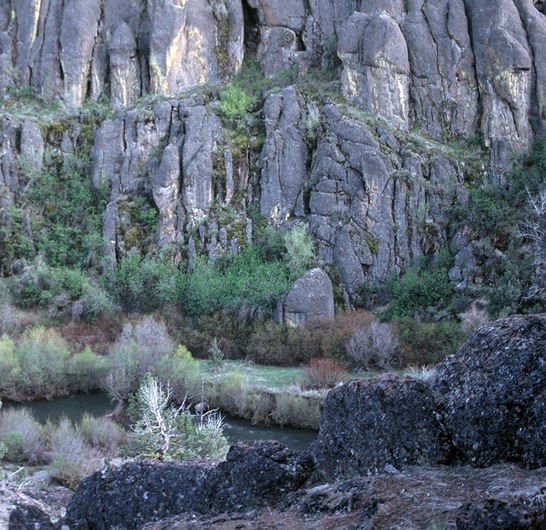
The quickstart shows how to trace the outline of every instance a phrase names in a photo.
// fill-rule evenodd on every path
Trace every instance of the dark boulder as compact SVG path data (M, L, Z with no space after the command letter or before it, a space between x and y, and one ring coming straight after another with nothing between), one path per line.
M28 505L24 505L18 507L10 513L8 530L53 530L54 527L48 515L36 506Z
M311 449L313 459L319 471L328 477L349 476L378 472L411 464L439 464L447 462L450 457L451 446L444 436L435 411L436 404L432 393L426 383L413 379L403 379L391 373L377 378L352 381L329 392L323 407L320 432Z
M93 474L81 483L69 504L64 522L72 530L77 530L121 528L125 529L140 528L146 523L188 512L213 515L218 513L243 511L257 507L275 505L286 494L300 487L307 478L311 464L310 460L275 441L260 441L252 445L236 444L230 448L225 462L218 464L202 462L198 463L162 462L150 460L141 460L128 463L117 469L112 468Z
M205 503L203 492L210 467L204 464L166 463L149 460L129 462L119 468L109 468L102 472L94 473L80 484L67 508L67 513L64 523L74 530L122 528L127 529L140 528L143 524L187 511L201 511Z
M302 486L308 478L312 463L310 459L278 442L270 441L259 441L250 446L242 443L236 444L230 448L225 462L220 463L210 474L207 483L207 510L216 513L228 511L241 511L250 507L271 506L276 505L286 494L295 490Z
M532 466L546 465L546 450L544 446L545 423L546 353L546 314L526 316L514 316L480 327L466 344L454 355L448 358L438 366L436 381L433 388L437 395L443 412L443 422L456 448L473 465L486 466L505 461L519 461Z
M456 520L456 524L457 530L540 530L546 528L546 507L531 506L523 501L520 502L510 503L494 499L490 499L483 502L475 504L471 503L466 504L460 507L457 513Z

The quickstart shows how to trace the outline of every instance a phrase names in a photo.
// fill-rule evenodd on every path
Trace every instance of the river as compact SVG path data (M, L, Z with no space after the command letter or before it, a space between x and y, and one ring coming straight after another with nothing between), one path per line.
M82 394L51 400L38 400L30 402L16 404L7 402L2 403L4 408L15 407L25 407L31 410L36 419L42 422L48 420L57 421L60 417L65 416L74 421L79 421L85 412L93 416L103 415L112 411L112 403L106 394L100 393ZM246 442L267 439L277 440L294 450L306 449L318 434L312 430L275 426L253 425L247 420L229 416L225 416L226 427L224 432L230 443L234 443L239 441Z

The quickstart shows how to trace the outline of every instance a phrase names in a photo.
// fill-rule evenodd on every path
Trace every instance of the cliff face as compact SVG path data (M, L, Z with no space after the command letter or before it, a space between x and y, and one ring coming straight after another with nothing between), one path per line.
M117 114L98 123L93 139L84 140L85 118L56 120L63 130L40 117L8 110L1 121L0 206L4 209L3 224L9 223L5 210L12 205L21 206L27 180L22 161L40 169L49 150L64 156L84 146L93 157L89 177L95 186L107 184L112 188L103 219L104 250L111 263L135 245L128 212L139 195L149 196L160 214L155 246L172 249L180 257L235 249L254 236L251 210L257 209L274 224L297 218L307 220L318 243L320 261L337 265L347 292L353 295L364 280L383 280L390 270L403 271L424 255L431 255L448 243L457 256L451 279L463 287L477 280L470 239L450 225L452 208L466 201L464 182L486 173L501 181L513 150L525 150L546 125L546 19L542 2L527 0L439 0L435 2L391 0L130 0L11 0L0 6L0 92L8 102L22 92L50 101L62 101L64 115L77 116L81 105L107 100ZM219 119L216 84L226 82L240 70L244 58L256 57L265 76L275 79L298 68L301 78L320 70L339 77L340 95L308 90L300 83L269 94L254 117L258 124L244 131ZM483 136L484 151L462 150L477 135Z

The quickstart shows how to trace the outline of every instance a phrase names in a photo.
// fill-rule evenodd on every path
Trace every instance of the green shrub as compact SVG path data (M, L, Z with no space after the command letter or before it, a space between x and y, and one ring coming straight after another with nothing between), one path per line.
M183 294L181 302L184 309L187 313L195 315L205 315L224 310L238 311L245 307L264 308L270 308L279 295L289 288L291 284L289 273L285 264L281 261L265 262L256 247L250 245L237 255L229 255L227 259L217 264L198 259L193 273L188 276L186 288Z
M87 392L100 388L107 369L106 363L104 359L97 357L95 353L87 346L83 351L70 358L68 362L68 374L70 381L70 388L72 392L82 391Z
M223 350L219 346L218 341L216 337L214 337L211 343L208 353L208 360L209 364L213 371L220 371L223 367L225 355Z
M179 345L173 355L165 355L161 357L157 366L156 371L157 375L162 383L170 388L175 401L182 402L188 396L194 396L200 393L202 377L199 362L193 358L190 351L184 345Z
M417 268L411 269L393 283L388 313L388 317L413 317L421 315L430 316L435 315L441 310L447 309L451 304L456 291L450 282L448 274L452 261L451 256L447 251L439 254L436 260Z
M78 430L82 436L85 443L94 448L100 451L103 456L115 456L121 446L125 443L127 436L126 431L119 425L109 418L103 417L93 417L86 413L82 418L78 426Z
M15 351L15 343L6 335L2 335L0 338L0 394L9 397L14 397L20 370L18 358Z
M284 235L284 242L286 249L285 257L289 269L294 277L299 277L308 269L312 266L315 260L314 243L312 238L308 232L308 224L299 224L294 227Z
M10 458L17 460L21 459L33 464L45 462L46 456L46 447L43 441L41 426L35 419L30 411L25 408L12 408L0 411L0 440L9 440L6 444L10 453Z
M54 478L61 483L74 490L81 480L85 477L102 468L104 464L104 460L94 452L90 446L86 444L81 434L68 418L62 418L57 426L52 433L50 442L51 448L51 458L50 469Z
M320 407L323 397L321 396L310 397L296 393L283 392L276 395L275 409L273 413L274 420L281 425L289 425L318 429L320 421Z
M464 334L459 324L453 321L449 321L437 323L416 321L408 318L396 320L395 324L398 329L398 336L400 340L400 362L402 366L421 366L435 364L458 349L464 340Z
M23 434L20 432L8 432L2 436L0 440L3 444L5 448L5 453L3 458L8 461L13 462L18 462L22 460L23 456L23 442L24 444Z
M243 375L235 370L224 374L220 377L208 382L206 391L208 399L208 403L210 407L218 408L228 413L239 416L245 416L247 409L247 392L250 390L246 387Z
M38 327L25 332L16 348L16 353L20 369L17 381L17 388L23 398L49 398L60 395L66 394L69 389L69 381L67 376L69 352L68 346L60 334L56 330Z
M245 119L255 106L257 102L257 98L239 86L232 83L219 93L220 101L220 105L219 109L221 116L232 122Z
M113 278L113 284L111 288L121 306L128 311L149 312L162 307L167 304L175 302L180 298L180 294L184 288L185 276L175 265L167 259L163 259L150 256L143 257L138 255L125 257L120 262Z
M227 442L223 434L223 423L221 419L209 413L200 416L199 421L194 420L185 404L176 407L170 403L172 395L169 387L164 388L158 379L148 376L143 381L136 395L136 400L134 411L138 419L132 426L132 432L129 436L126 453L137 455L156 455L165 458L175 458L179 459L215 457L222 458L227 453Z
M156 320L149 315L133 323L129 322L125 324L121 334L117 341L110 349L108 357L108 374L104 386L112 398L121 402L137 390L139 383L146 373L156 373L159 365L165 357L169 357L173 355L175 348L175 344L168 332L164 322ZM163 364L167 363L164 359Z

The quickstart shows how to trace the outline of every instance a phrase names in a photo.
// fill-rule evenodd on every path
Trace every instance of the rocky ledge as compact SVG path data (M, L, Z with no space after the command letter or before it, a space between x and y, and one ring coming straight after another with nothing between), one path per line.
M47 528L94 529L146 527L155 530L171 528L422 528L440 522L447 528L544 528L546 517L546 420L546 314L510 317L480 328L458 353L438 365L435 377L425 381L391 375L348 383L331 391L324 405L319 437L308 452L293 452L277 442L260 442L250 446L239 444L232 447L224 463L164 463L137 461L96 473L82 482L68 506L66 518L53 527L36 510L12 512L10 528Z

